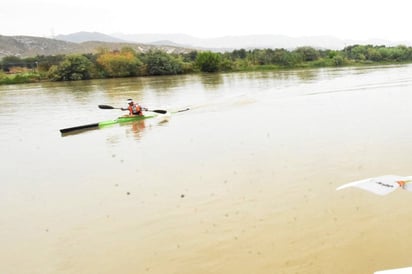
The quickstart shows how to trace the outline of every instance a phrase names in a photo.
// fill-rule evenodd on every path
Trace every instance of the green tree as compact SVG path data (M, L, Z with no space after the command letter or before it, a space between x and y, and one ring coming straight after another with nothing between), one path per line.
M220 54L211 52L212 51L206 51L198 53L198 54L195 61L196 66L203 72L209 72L209 73L218 71L220 66L221 60L222 59Z
M36 66L39 71L47 72L53 65L57 65L64 60L65 56L63 55L55 55L51 56L39 55L35 57L36 63L37 61Z
M368 47L366 51L366 55L367 59L373 61L378 62L383 60L384 59L382 55L383 51L380 51L379 49L372 47Z
M404 46L396 46L398 47L387 48L385 49L389 52L385 55L387 55L391 61L403 62L404 61L411 60L411 55L410 47L408 51L408 48ZM384 49L379 49L382 50Z
M60 65L52 66L49 70L48 77L53 80L58 81L68 81L83 80L90 79L94 66L92 62L89 59L82 55L69 55L64 58L64 60L58 64Z
M154 51L150 51L141 57L146 67L146 74L151 75L170 75L181 74L183 71L183 66L182 61L175 57L163 51L156 50Z
M366 60L367 52L367 47L363 45L353 45L351 46L345 47L344 50L343 50L346 55L347 58L350 59L358 61L362 61Z
M271 56L272 50L265 49L265 50L260 49L257 49L253 50L253 59L255 64L260 65L266 65L271 64Z
M3 57L1 64L4 71L8 71L13 67L25 67L25 61L20 58L21 57L13 56L5 56L7 57Z
M317 61L315 60L319 59L320 55L319 51L311 47L307 47L301 47L297 48L294 52L300 55L302 59L302 61L306 62L311 61Z
M345 60L344 57L339 54L340 55L336 55L331 58L333 62L334 65L337 66L341 66L345 64Z
M186 62L194 62L198 53L198 52L194 50L195 51L191 51L188 53L184 53L182 54L183 58L183 61Z
M233 60L234 59L245 59L247 57L247 53L245 49L241 49L237 50L234 50L231 55L232 55Z
M219 71L232 71L235 66L234 62L228 57L223 57L220 62L219 65Z

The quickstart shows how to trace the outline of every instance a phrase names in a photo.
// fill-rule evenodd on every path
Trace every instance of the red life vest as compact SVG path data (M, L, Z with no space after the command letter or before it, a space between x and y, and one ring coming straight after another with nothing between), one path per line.
M142 109L138 104L128 105L129 113L131 115L143 115L142 113Z

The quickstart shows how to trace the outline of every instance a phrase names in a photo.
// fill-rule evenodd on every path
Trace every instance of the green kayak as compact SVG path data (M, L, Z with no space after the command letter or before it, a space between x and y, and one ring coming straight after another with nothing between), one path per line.
M68 128L60 129L61 134L64 135L71 133L77 133L81 131L95 129L100 128L111 125L124 123L136 121L143 120L156 117L159 116L159 112L151 112L150 114L146 113L143 115L127 116L123 116L116 118L118 119L104 121L96 123L89 124L78 126ZM189 108L184 109L173 112L171 112L172 114L189 110Z

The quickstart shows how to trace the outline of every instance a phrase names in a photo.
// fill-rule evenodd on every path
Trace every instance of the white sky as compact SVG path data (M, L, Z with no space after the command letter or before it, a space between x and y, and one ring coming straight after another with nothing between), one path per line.
M1 3L0 16L0 35L27 35L47 37L60 34L67 34L80 31L101 32L107 34L118 32L129 34L154 33L183 33L200 38L217 37L228 35L267 34L278 34L292 36L330 35L344 39L360 39L379 38L394 41L412 41L412 18L407 0L348 0L344 1L324 0L209 0L205 1L187 0L42 0L8 0Z

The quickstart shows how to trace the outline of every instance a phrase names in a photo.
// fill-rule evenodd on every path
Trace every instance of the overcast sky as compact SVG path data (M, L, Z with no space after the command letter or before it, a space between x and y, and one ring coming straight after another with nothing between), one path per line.
M186 0L33 0L4 0L0 12L0 35L27 35L49 37L60 34L67 34L81 31L98 32L109 34L118 32L126 34L159 33L182 33L201 38L219 37L229 35L270 34L280 34L294 37L301 36L330 35L344 39L360 39L379 38L394 41L412 41L412 18L407 0L348 0L344 1L324 0L255 0L251 1L241 0L210 0L204 1Z

